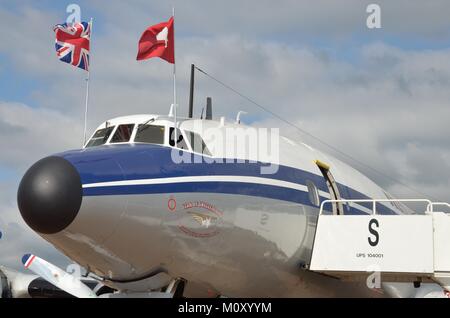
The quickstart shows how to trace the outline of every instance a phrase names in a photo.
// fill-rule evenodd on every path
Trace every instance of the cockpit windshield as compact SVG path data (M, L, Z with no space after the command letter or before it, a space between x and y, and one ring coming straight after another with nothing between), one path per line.
M110 127L97 130L86 146L86 148L91 147L99 146L105 144L108 140L111 134L114 129L114 126Z
M136 136L134 141L136 142L143 143L158 144L162 145L164 144L165 134L165 127L163 126L152 125L148 125L144 124L146 125L139 125L138 129L137 130Z
M130 141L134 126L133 124L128 124L124 125L119 125L114 135L111 140L111 143L125 143Z
M175 128L164 125L155 125L151 124L155 119L153 118L141 124L137 123L126 123L99 129L94 134L85 147L87 148L99 146L107 144L130 143L138 143L162 145L166 145L187 151L191 150L195 153L203 155L211 156L211 153L200 135L191 131L177 129L177 140L175 143Z

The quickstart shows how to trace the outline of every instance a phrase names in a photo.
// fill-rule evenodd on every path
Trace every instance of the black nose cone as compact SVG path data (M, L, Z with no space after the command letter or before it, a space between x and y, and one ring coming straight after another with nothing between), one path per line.
M35 231L44 234L55 234L65 229L75 218L81 206L82 200L82 186L80 177L73 165L63 158L54 156L40 160L29 169L24 176L19 186L18 193L18 204L21 215L27 224Z

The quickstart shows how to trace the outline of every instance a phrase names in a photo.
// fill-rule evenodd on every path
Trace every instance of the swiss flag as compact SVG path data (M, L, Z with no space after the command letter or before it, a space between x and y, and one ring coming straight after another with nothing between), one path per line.
M154 57L159 57L165 60L170 63L175 64L174 47L174 19L172 16L167 22L163 22L159 24L151 26L146 30L145 30L140 39L137 60L145 60Z

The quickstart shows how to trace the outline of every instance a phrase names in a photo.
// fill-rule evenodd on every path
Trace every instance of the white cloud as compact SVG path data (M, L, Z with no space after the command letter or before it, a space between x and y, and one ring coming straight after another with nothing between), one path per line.
M140 31L150 23L161 20L171 15L171 4L176 6L177 29L186 34L193 33L204 36L214 36L218 34L240 34L246 37L278 38L293 45L297 45L304 39L319 37L340 41L361 34L368 37L375 35L393 35L415 39L425 39L444 43L450 36L450 22L447 15L450 5L447 0L436 0L429 2L418 0L401 0L397 1L383 0L353 0L339 1L317 0L313 2L295 0L273 1L269 0L247 1L232 0L224 2L201 0L162 2L151 2L144 0L136 0L125 3L119 0L111 1L106 5L103 0L88 1L96 10L110 21L114 21L111 26L124 27ZM371 2L381 5L383 28L375 33L368 30L366 26L367 13L366 8Z
M65 151L69 148L79 148L82 143L82 123L74 121L71 117L62 114L55 111L43 108L32 108L23 104L0 102L0 146L7 151L2 151L0 158L0 164L15 168L22 172L37 160L49 155L53 153Z
M54 13L40 10L31 6L19 6L17 12L4 9L0 6L0 21L2 27L0 29L0 52L10 57L14 64L16 71L28 76L35 74L42 76L48 76L56 73L57 65L54 60L55 53L54 44L53 21L57 21L57 17Z

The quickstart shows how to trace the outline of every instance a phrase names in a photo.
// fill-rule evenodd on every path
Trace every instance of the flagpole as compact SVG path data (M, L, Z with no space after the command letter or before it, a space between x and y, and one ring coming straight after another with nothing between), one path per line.
M88 107L89 99L89 89L90 75L90 71L88 71L88 74L86 80L86 94L85 107L84 126L83 145L82 143L83 148L86 142L87 128Z
M89 101L89 88L90 78L91 56L90 52L92 35L93 25L93 18L91 18L90 23L90 34L89 45L90 45L89 49L88 70L88 74L86 80L86 95L85 106L84 127L83 145L83 148L86 142L87 128L88 109Z
M178 136L177 127L177 103L176 82L176 70L175 49L175 9L173 6L173 21L174 19L173 26L173 36L174 54L173 75L173 97L174 119L174 123L175 137L174 146L177 147Z

